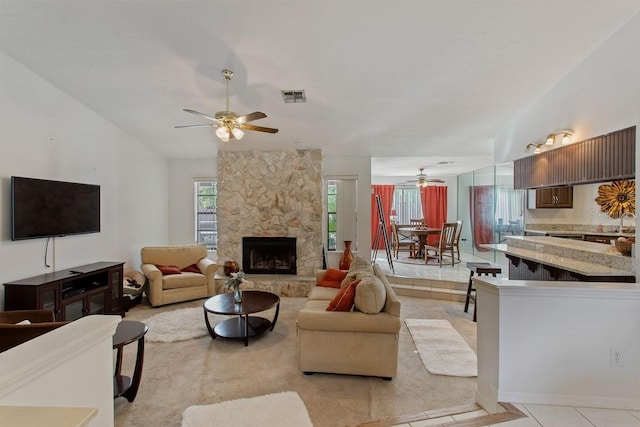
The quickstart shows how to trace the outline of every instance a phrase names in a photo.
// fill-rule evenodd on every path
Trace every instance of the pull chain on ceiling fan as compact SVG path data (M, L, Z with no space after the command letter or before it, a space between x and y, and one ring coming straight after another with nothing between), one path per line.
M195 125L179 125L174 128L204 127L214 127L218 129L215 132L219 139L224 142L228 142L232 138L239 140L244 136L243 130L249 130L270 133L277 133L279 129L257 126L246 123L248 122L268 117L263 112L255 112L242 116L238 116L237 113L230 111L229 102L229 83L233 75L232 70L222 70L222 75L225 79L226 83L226 110L217 112L214 117L191 109L183 109L183 111L200 116L212 121L212 123Z

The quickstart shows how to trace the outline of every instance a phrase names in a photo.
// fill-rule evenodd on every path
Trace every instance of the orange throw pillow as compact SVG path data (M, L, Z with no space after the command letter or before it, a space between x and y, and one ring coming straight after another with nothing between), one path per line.
M164 275L181 274L181 273L180 269L176 266L172 266L156 265L156 266L162 273Z
M181 270L182 272L186 272L201 273L201 272L197 265L195 264L193 264L186 267Z
M325 273L321 280L317 284L317 286L335 288L340 288L342 280L346 277L347 271L345 271L334 269L328 269Z
M340 290L336 295L330 302L326 310L327 311L342 311L346 312L351 311L354 303L355 297L355 292L356 288L360 281L359 279L349 283L349 284Z

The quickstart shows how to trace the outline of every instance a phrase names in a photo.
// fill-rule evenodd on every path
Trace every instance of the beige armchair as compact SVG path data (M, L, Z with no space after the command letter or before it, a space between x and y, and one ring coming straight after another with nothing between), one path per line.
M207 297L215 294L215 276L218 266L215 262L207 258L207 253L205 245L181 245L157 247L145 247L141 249L142 271L148 280L147 296L152 306L157 306ZM157 266L168 266L177 267L179 274L163 274ZM181 271L195 263L199 272Z

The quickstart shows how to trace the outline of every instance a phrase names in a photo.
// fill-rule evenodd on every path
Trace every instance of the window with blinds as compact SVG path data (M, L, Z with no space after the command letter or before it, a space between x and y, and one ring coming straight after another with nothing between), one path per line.
M408 187L395 186L392 209L396 212L396 222L399 224L410 224L410 220L423 218L422 206L421 201L420 192L418 188L414 186Z
M212 180L194 180L194 187L195 221L194 219L195 242L206 245L207 249L217 249L217 243L218 239L216 210L217 198L217 188L216 181Z
M327 250L332 251L343 250L345 240L353 241L352 250L357 250L357 178L335 178L328 177L327 182Z

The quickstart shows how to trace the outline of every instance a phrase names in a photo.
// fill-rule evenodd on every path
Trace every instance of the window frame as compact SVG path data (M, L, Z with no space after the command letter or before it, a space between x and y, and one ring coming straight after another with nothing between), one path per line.
M218 241L217 212L217 199L218 195L217 186L217 180L210 178L193 178L194 185L193 189L194 193L193 201L194 205L194 213L193 218L194 224L194 239L197 244L205 244L208 250L216 250ZM200 201L205 197L213 197L211 207L207 208L208 203L204 204ZM201 193L202 188L210 188L213 187L213 194L205 194ZM211 218L202 219L204 215L211 215ZM206 227L202 225L206 223L210 225ZM212 236L207 240L206 236ZM201 206L204 206L201 210Z

